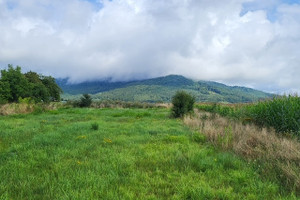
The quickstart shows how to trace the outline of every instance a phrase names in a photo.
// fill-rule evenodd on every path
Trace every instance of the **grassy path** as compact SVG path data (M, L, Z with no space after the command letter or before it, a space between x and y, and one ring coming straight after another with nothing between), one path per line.
M0 117L0 199L127 199L273 199L280 198L278 186L273 183L261 180L249 164L229 153L219 152L207 143L204 137L183 126L181 121L168 118L168 110L164 109L64 109L40 114L20 115ZM293 197L284 197L288 199L293 199Z

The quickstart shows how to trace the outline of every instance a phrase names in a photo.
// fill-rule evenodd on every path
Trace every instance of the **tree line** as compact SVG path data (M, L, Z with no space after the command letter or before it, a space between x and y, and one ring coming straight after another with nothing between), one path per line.
M0 103L5 103L18 102L20 99L29 98L35 102L43 102L60 101L60 95L62 92L61 88L57 85L54 78L50 76L46 76L38 74L35 72L30 71L22 74L20 65L14 68L13 65L9 64L7 69L1 70L0 87Z

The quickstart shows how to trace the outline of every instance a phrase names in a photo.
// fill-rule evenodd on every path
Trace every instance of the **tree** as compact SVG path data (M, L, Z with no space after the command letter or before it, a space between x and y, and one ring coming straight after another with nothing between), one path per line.
M8 88L5 92L10 92L10 96L8 93L5 95L9 98L7 100L10 102L14 102L18 101L19 97L24 98L29 97L30 95L29 83L27 79L25 78L24 74L21 73L21 67L17 66L15 69L12 65L8 65L8 69L6 70L1 70L1 77L2 85L3 85Z
M61 88L56 84L58 83L56 83L54 78L50 76L42 76L41 79L42 83L44 84L48 91L50 96L50 101L60 101L60 95L62 92Z
M91 105L92 101L92 99L90 95L88 94L83 94L83 95L80 100L79 105L81 107L89 107Z
M0 80L0 104L1 104L9 102L10 99L12 98L11 93L10 87L8 83L6 82L4 82Z
M30 71L24 74L26 79L31 83L42 83L40 75L39 75L35 72Z
M0 88L0 103L13 102L17 102L21 98L29 98L34 100L37 102L44 101L42 102L56 101L60 101L60 94L62 91L60 87L56 83L54 78L50 76L43 76L31 71L24 74L21 73L21 67L17 66L15 69L12 65L8 65L8 69L2 70L1 69Z
M173 103L172 112L172 116L176 118L181 117L182 117L186 114L193 111L193 107L196 99L189 94L183 91L177 91L175 95L172 98L172 105Z
M50 94L47 87L44 85L41 79L41 76L34 72L31 71L24 74L27 79L29 82L30 89L31 93L30 95L32 99L36 102L41 102L41 101L45 102L49 102L50 100Z

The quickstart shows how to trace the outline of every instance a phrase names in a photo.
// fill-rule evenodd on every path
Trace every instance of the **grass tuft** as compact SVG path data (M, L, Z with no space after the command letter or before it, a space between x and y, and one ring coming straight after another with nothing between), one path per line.
M99 128L99 124L95 123L92 123L91 125L91 129L94 130L98 130Z

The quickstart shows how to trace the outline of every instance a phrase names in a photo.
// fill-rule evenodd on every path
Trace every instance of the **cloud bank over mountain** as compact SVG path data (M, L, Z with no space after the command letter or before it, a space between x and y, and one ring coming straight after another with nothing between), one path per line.
M212 0L162 0L158 1L146 0L109 0L94 1L72 0L65 1L57 0L45 0L41 1L31 0L0 0L0 69L5 68L8 63L21 66L25 70L31 70L57 77L70 77L71 81L76 82L99 79L126 80L148 78L172 74L179 74L195 79L219 81L229 84L248 86L267 91L280 92L300 91L300 47L300 1L242 0L230 0L226 1Z

